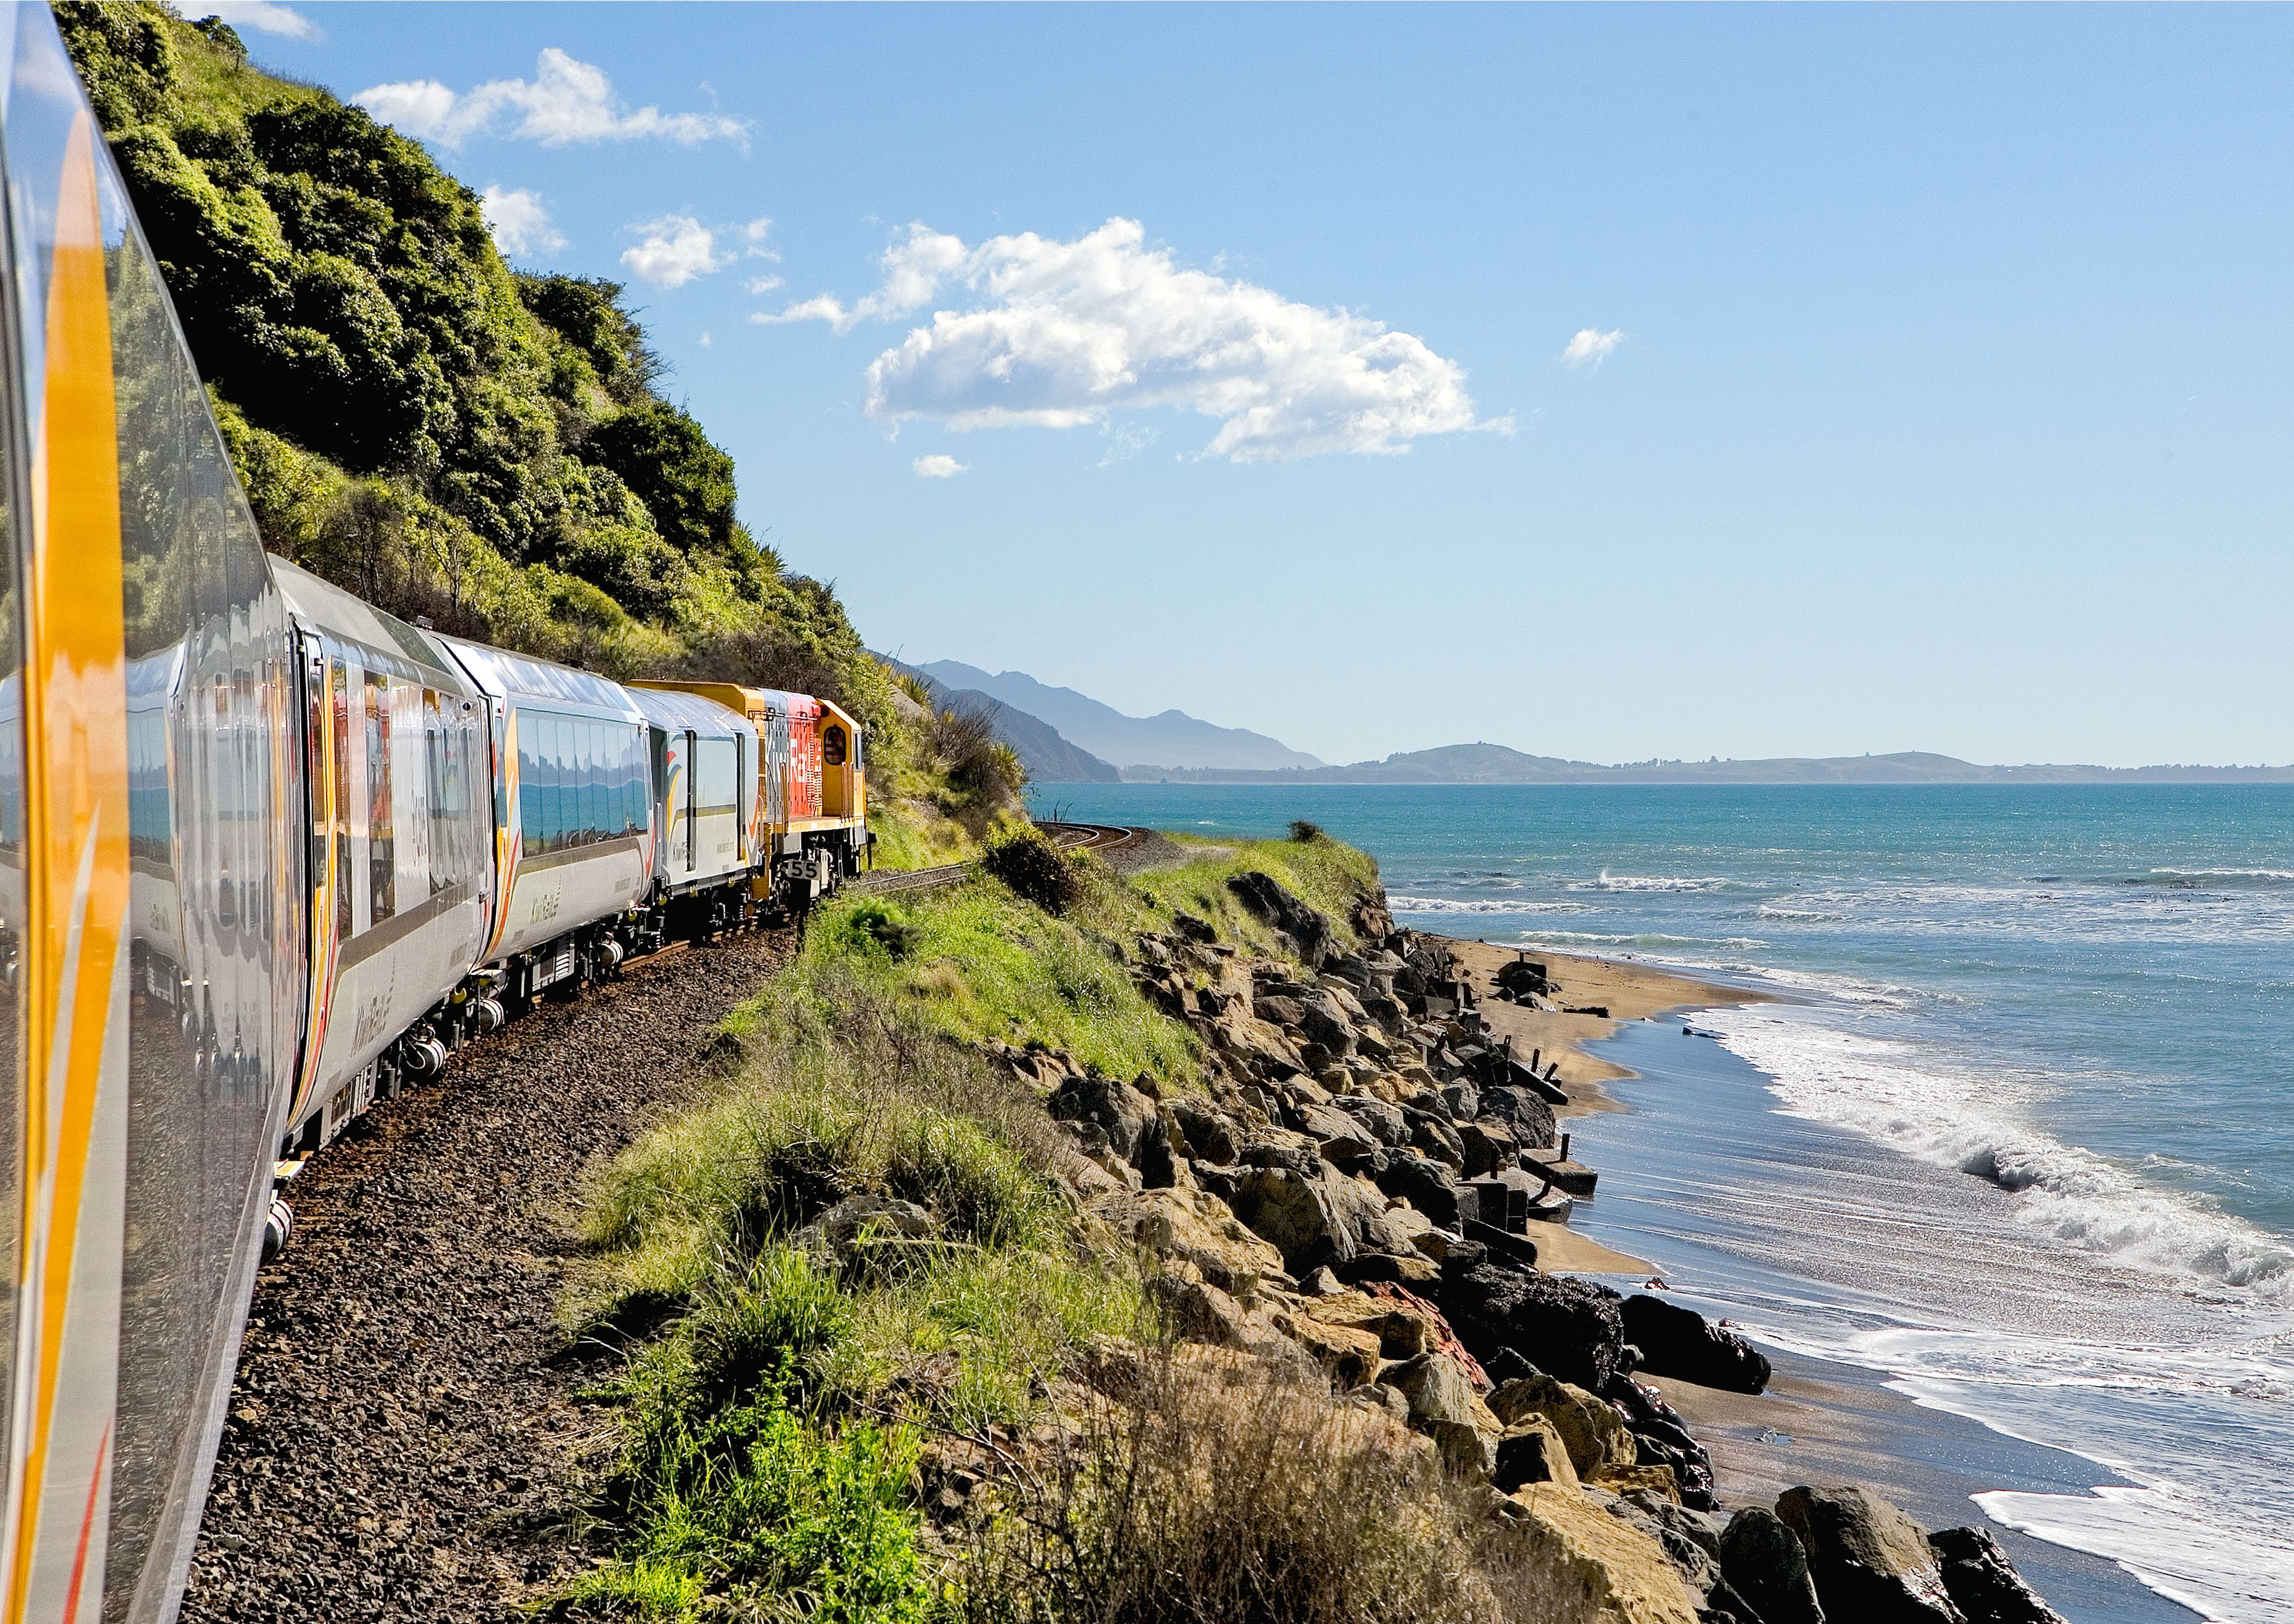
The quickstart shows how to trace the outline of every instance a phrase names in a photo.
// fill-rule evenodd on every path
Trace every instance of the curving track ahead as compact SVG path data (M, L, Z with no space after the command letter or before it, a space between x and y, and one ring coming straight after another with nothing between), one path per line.
M1105 854L1134 848L1148 840L1153 832L1146 828L1037 820L1037 826L1063 849L1094 851ZM960 881L972 872L973 865L966 863L915 871L862 875L850 882L848 889L856 895L875 895L933 889Z

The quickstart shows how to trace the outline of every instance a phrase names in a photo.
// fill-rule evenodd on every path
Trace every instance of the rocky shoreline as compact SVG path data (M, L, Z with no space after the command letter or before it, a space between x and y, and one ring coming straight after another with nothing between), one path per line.
M1133 973L1150 999L1201 1035L1210 1055L1208 1096L1166 1097L1152 1079L1105 1077L1051 1048L994 1046L998 1060L1037 1088L1071 1143L1070 1179L1089 1214L1157 1260L1151 1287L1187 1358L1248 1360L1326 1379L1342 1404L1412 1433L1453 1479L1484 1485L1493 1510L1578 1581L1579 1616L1590 1619L1818 1624L1826 1615L1947 1624L2055 1620L1983 1529L1925 1531L1897 1507L1859 1486L1794 1486L1771 1505L1723 1506L1706 1450L1647 1376L1747 1394L1763 1391L1769 1361L1740 1336L1655 1295L1628 1295L1562 1271L1569 1205L1595 1188L1598 1172L1570 1159L1561 1122L1575 1106L1562 1073L1584 1069L1576 1049L1521 1052L1516 1033L1580 1022L1587 1038L1607 1032L1612 1011L1581 993L1626 967L1558 958L1499 957L1396 927L1379 899L1362 899L1346 922L1359 946L1267 875L1249 873L1229 881L1237 901L1274 932L1287 957L1257 957L1182 912L1170 933L1141 938Z

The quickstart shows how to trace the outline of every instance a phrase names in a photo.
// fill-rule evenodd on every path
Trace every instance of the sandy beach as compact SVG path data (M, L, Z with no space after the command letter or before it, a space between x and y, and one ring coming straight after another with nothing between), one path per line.
M1711 1454L1718 1494L1728 1506L1771 1505L1784 1490L1800 1483L1857 1483L1885 1497L1932 1529L1985 1521L1968 1494L1991 1487L2081 1494L2098 1484L2126 1481L2090 1460L1994 1431L1973 1419L1916 1404L1874 1370L1767 1349L1775 1369L1767 1393L1750 1395L1705 1388L1669 1377L1650 1377ZM1556 1115L1563 1119L1630 1109L1600 1085L1637 1074L1584 1046L1616 1035L1625 1022L1773 1000L1766 994L1653 965L1533 948L1527 956L1546 965L1563 1004L1607 1008L1607 1018L1540 1011L1485 996L1479 1007L1486 1023L1525 1058L1533 1050L1561 1063L1558 1079L1573 1097ZM2083 1620L2138 1624L2192 1616L2107 1561L1993 1525L1990 1530L2044 1594ZM1609 1246L1562 1223L1533 1227L1541 1267L1550 1271L1613 1277L1606 1282L1628 1292L1660 1271L1656 1263ZM1485 994L1496 970L1517 956L1517 948L1451 938L1452 949Z
M1560 1119L1624 1108L1601 1087L1601 1083L1633 1074L1582 1046L1614 1034L1623 1021L1655 1017L1672 1010L1766 1001L1766 995L1707 981L1651 965L1536 949L1531 954L1559 989L1557 1001L1572 1006L1606 1008L1607 1017L1539 1011L1486 996L1498 970L1518 956L1517 949L1445 938L1485 1000L1478 1005L1485 1022L1497 1035L1510 1038L1517 1055L1559 1061L1558 1080L1572 1097L1569 1104L1556 1110ZM1538 1246L1540 1267L1550 1272L1648 1276L1656 1271L1650 1261L1612 1248L1563 1224L1539 1224L1531 1237Z
M1649 964L1561 953L1541 948L1527 951L1528 957L1547 966L1549 978L1560 988L1556 1001L1570 1006L1607 1009L1607 1017L1542 1011L1487 997L1479 1007L1486 1024L1500 1035L1511 1037L1516 1053L1525 1059L1533 1052L1560 1062L1558 1082L1572 1094L1571 1103L1556 1113L1565 1116L1622 1108L1599 1084L1631 1074L1626 1068L1582 1047L1613 1035L1623 1021L1656 1017L1671 1011L1769 1001L1769 995L1705 980ZM1477 992L1487 993L1497 970L1523 954L1523 949L1448 938L1453 954L1471 970Z

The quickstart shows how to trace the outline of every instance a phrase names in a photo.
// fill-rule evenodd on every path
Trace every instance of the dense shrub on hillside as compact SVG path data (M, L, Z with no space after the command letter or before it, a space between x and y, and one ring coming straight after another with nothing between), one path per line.
M623 676L677 668L704 651L747 643L801 654L806 688L835 697L873 727L880 753L898 742L887 684L827 588L790 577L736 517L735 466L694 419L656 392L664 368L612 281L514 273L494 248L475 193L439 168L420 146L326 93L254 69L233 30L215 20L192 25L151 0L67 0L55 13L128 185L268 547L397 612Z
M981 860L982 869L1026 900L1053 914L1064 912L1082 893L1082 881L1066 856L1033 828L1015 830L988 844Z

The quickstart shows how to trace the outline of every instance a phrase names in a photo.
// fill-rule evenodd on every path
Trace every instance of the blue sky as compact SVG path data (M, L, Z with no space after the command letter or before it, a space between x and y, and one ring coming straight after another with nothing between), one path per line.
M1986 761L2292 761L2294 306L2287 296L2294 139L2294 14L2279 8L450 5L228 7L260 62L370 102L495 204L515 264L628 280L687 404L739 463L744 516L799 570L834 580L874 647L1021 670L1141 714L1174 706L1342 761L1468 739L1595 760L1935 750Z

